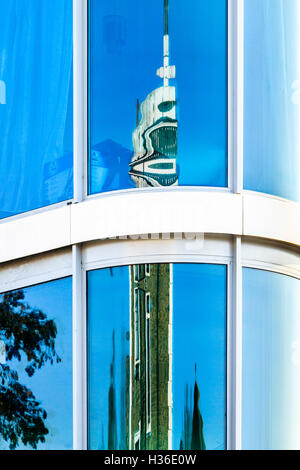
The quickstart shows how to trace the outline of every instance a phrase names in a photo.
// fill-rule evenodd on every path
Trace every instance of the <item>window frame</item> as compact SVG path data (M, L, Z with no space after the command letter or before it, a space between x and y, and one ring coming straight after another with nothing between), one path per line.
M235 118L236 100L236 93L233 84L234 77L237 73L235 59L235 51L233 47L235 31L235 11L237 8L237 2L244 2L244 0L226 0L227 4L227 13L226 17L227 23L227 72L226 76L227 84L227 115L227 142L226 146L227 154L227 186L223 187L211 186L184 186L186 185L170 188L165 187L154 188L150 188L154 192L160 192L189 189L194 189L208 191L234 192L234 182L238 158L237 157L237 150L234 144L234 140L236 132L236 127L241 125L239 117ZM79 159L79 167L83 168L81 181L77 180L80 186L80 192L82 200L87 200L102 197L113 194L122 194L130 192L137 192L150 191L149 188L135 188L116 190L93 194L89 194L89 146L90 126L88 121L80 141L85 143L84 151ZM90 98L89 87L91 79L89 66L90 60L89 43L90 45L90 29L89 25L90 5L90 0L73 0L75 3L82 2L84 11L84 26L85 40L82 45L86 48L85 52L81 56L83 63L84 72L83 76L84 96L86 101L83 107L84 115L89 119Z
M81 262L85 289L86 289L86 278L89 271L111 267L128 266L141 264L164 263L175 263L208 264L225 265L227 272L226 329L226 336L225 379L226 387L225 391L226 413L225 440L227 449L233 448L232 436L232 423L234 410L230 405L230 399L234 385L232 381L232 361L230 357L229 347L231 343L233 318L232 297L231 293L233 274L232 243L228 237L208 237L206 250L201 250L197 244L196 253L191 253L190 246L185 239L176 241L176 254L171 240L160 239L155 241L151 240L123 240L104 243L98 242L90 243L83 247ZM84 444L84 449L88 449L87 435L88 423L87 402L80 406L84 421L83 432L81 432L81 438ZM86 318L87 312L85 303L84 316L85 320L84 339L85 343L84 352L85 361L87 361L87 329ZM122 244L126 243L126 257L116 256ZM87 388L87 363L84 364L85 376L84 382L85 386L84 396L88 399ZM172 393L169 389L169 406L172 407ZM169 428L169 449L171 449L172 435ZM137 253L137 247L140 243L140 253ZM172 426L172 416L168 426ZM172 348L171 339L168 347ZM168 248L172 250L169 254ZM84 296L88 295L86 290Z

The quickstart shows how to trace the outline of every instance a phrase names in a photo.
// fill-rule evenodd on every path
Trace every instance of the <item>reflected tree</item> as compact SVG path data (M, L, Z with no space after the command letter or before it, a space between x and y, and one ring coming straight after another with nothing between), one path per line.
M24 301L25 297L23 290L17 290L0 296L0 341L3 346L5 359L0 361L0 436L9 443L10 449L15 449L21 442L36 449L39 442L45 442L45 437L48 433L45 423L47 414L32 392L24 385L19 382L18 374L6 363L13 360L26 361L25 371L29 377L33 376L36 370L48 362L52 364L62 362L55 350L55 342L57 330L54 320L49 320L41 310L33 308Z

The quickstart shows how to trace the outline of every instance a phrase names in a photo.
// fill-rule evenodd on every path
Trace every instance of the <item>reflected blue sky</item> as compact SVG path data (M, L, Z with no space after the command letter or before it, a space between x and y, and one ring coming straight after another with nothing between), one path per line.
M204 435L207 448L220 450L226 448L226 416L226 380L225 376L226 364L226 267L218 265L175 264L173 268L174 272L173 317L173 402L174 406L173 417L173 448L178 450L181 437L183 418L185 384L193 387L195 374L195 362L197 366L196 377L200 392L200 409L204 423Z
M15 360L6 362L10 367L18 372L20 383L27 386L33 393L48 414L45 424L49 431L44 444L38 444L38 450L53 450L58 449L71 451L73 443L73 422L72 363L72 280L70 277L23 289L26 297L24 301L32 307L41 310L50 319L54 320L57 328L57 336L55 342L55 348L63 362L52 365L48 362L31 377L25 373L26 361L19 362ZM8 447L0 437L0 449ZM25 450L29 448L22 445L17 448Z
M72 38L72 0L0 0L0 83L5 84L5 100L0 98L0 218L6 217L71 198L73 194L73 179L72 175L73 157L73 121Z
M195 378L200 390L200 410L204 423L204 436L207 449L224 449L226 445L226 308L226 266L218 265L182 264L173 264L173 360L172 375L173 397L173 449L179 449L184 428L185 390L188 385L190 395L194 393ZM115 337L115 359L114 363L115 377L114 388L116 395L117 442L122 449L126 442L126 359L129 354L129 317L130 313L129 296L130 292L129 269L127 266L88 272L88 411L89 449L108 449L110 371L113 359L113 330ZM193 413L193 399L190 404L190 412ZM195 376L195 363L198 367Z
M300 162L299 158L300 144L300 102L299 98L300 82L300 0L245 0L245 91L244 174L244 183L245 189L263 192L298 201L300 200Z
M126 333L129 328L129 271L127 267L121 267L88 272L88 381L89 448L98 450L107 449L108 441L108 394L110 383L110 367L112 359L112 335L114 329L116 335L115 339L116 351L116 388L119 394L117 406L118 436L120 440L121 389L122 385L122 354L128 354L129 345L126 339Z
M243 401L242 406L243 418L242 439L243 449L256 449L279 450L300 449L300 407L299 403L300 387L300 320L299 313L300 291L300 280L276 273L266 271L244 268L243 273Z
M132 134L136 126L137 112L137 98L141 103L151 91L161 86L162 80L156 76L156 70L163 65L163 0L142 1L136 0L90 0L90 79L89 113L90 147L90 193L135 187L128 175L128 165L133 148ZM223 0L170 0L169 15L170 45L170 64L176 64L176 80L169 83L175 84L177 92L178 146L179 185L227 186L227 2ZM92 155L100 144L100 153ZM120 145L122 149L112 149L112 145Z

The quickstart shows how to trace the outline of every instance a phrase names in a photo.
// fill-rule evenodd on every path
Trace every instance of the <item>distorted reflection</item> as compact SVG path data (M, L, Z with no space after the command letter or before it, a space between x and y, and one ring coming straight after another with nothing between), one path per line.
M70 366L70 360L61 345L62 335L66 347L70 347L70 337L71 331L60 331L60 327L70 329L70 300L68 293L70 286L70 279L66 279L42 285L10 292L0 295L0 449L12 449L28 447L35 449L40 448L70 448L70 430L66 426L70 421L70 406L64 401L70 397L71 386L69 370ZM45 311L54 306L50 296L56 292L60 289L61 300L55 303L54 318L49 318ZM55 428L61 423L57 415L63 406L67 407L63 413L65 420L64 437L58 435L60 430ZM34 305L43 306L42 296L48 296L48 307L45 310ZM59 310L64 307L65 320L61 321ZM53 397L53 386L57 388ZM66 394L64 398L61 387ZM59 401L65 402L59 406Z
M193 394L193 401L192 398L192 389L186 383L185 392L184 419L184 423L183 428L182 437L180 441L180 450L206 450L203 427L204 427L203 419L199 407L200 392L195 376L195 380ZM196 365L195 368L196 371Z
M90 116L89 193L129 188L186 185L227 186L227 179L226 56L227 0L184 0L159 0L155 2L134 0L102 0L90 0L90 77L89 104ZM179 152L177 142L179 136Z
M193 310L191 314L182 309L182 300L173 305L174 268L176 281L183 282L190 265L147 264L93 271L88 273L89 393L89 447L95 449L124 450L128 449L143 450L159 449L205 450L208 442L208 448L225 448L225 317L226 307L224 289L226 293L225 271L223 266L213 267L214 271L210 272L210 266L195 265L200 272L190 269L191 285L204 279L204 285L199 287L201 294L203 287L211 296L213 284L221 290L220 295L207 298L207 294L201 295L208 312L201 312L201 307L192 297L185 305ZM199 367L201 354L207 352L206 362ZM200 390L203 386L203 398L200 402Z
M133 134L133 140L134 154L130 166L130 174L137 187L150 186L171 186L178 185L178 177L176 167L177 145L177 128L178 124L176 118L176 91L175 86L170 86L169 80L176 78L176 67L169 64L169 0L164 0L163 60L163 66L158 69L156 73L159 77L163 79L163 85L151 92L141 104L141 110L142 118L139 123L139 100L137 103L137 126Z

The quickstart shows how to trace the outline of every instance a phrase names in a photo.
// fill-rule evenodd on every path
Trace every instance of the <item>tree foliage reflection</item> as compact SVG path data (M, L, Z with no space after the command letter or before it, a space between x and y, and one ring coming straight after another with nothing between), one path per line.
M49 320L41 310L34 308L24 301L25 297L23 289L0 295L0 340L3 346L4 353L0 365L0 436L9 443L10 449L16 449L21 443L36 449L39 442L43 443L48 432L45 421L48 413L42 408L41 404L30 389L20 383L18 373L6 363L14 360L26 362L25 371L30 378L35 372L48 362L52 364L62 362L55 350L55 342L57 330L54 320Z

